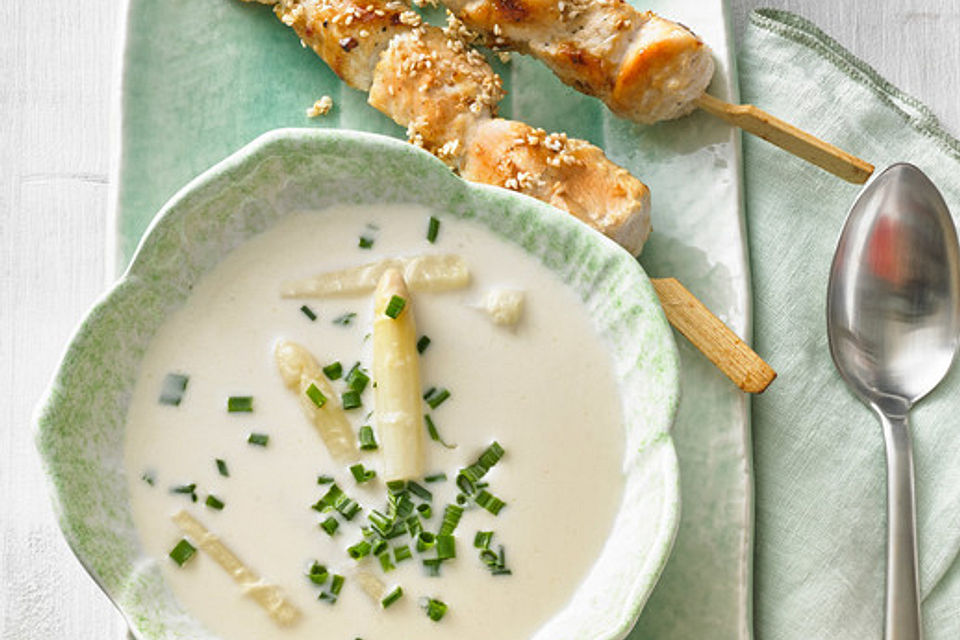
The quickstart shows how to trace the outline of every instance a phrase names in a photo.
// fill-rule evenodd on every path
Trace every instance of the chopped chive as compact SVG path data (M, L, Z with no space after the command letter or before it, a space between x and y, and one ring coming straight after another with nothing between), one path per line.
M451 396L450 391L444 388L438 388L431 387L424 396L424 399L432 409L436 409L441 404Z
M457 485L466 496L471 496L484 485L478 481L501 459L504 454L504 449L494 440L480 456L476 462L460 470L457 479Z
M348 521L352 520L361 510L360 506L356 501L349 498L347 498L336 506L336 510Z
M438 535L448 535L452 534L458 525L463 512L463 508L459 506L451 504L445 506L442 523Z
M422 335L418 340L416 345L418 353L421 354L427 349L431 342L431 340L428 336Z
M362 407L361 394L354 390L349 390L351 391L344 392L341 397L342 405L343 410L350 410Z
M331 380L336 380L342 377L342 364L338 361L336 361L322 368L322 370L326 377Z
M336 518L332 516L328 516L319 526L329 535L332 537L339 527L339 523Z
M383 608L385 609L389 607L402 597L403 591L401 587L397 586L386 596L382 599L381 603Z
M429 532L423 531L418 534L415 545L417 551L423 553L421 552L427 551L435 546L436 542L436 536Z
M398 563L408 559L412 558L412 553L408 545L404 544L393 548L394 560Z
M374 450L378 449L378 445L376 441L372 427L368 425L364 425L360 427L358 436L360 449L363 450Z
M440 566L443 561L438 558L428 558L422 560L422 565L427 576L432 577L436 577L440 575Z
M184 485L179 485L171 488L169 493L177 494L188 495L193 502L197 502L196 487L196 483L192 483Z
M359 237L358 247L364 249L368 249L372 248L375 239L369 236L363 235Z
M196 554L196 548L185 539L181 539L171 551L170 550L169 556L177 565L181 567Z
M435 424L430 414L424 414L424 420L430 439L439 443L443 446L448 449L456 448L457 445L448 443L441 437Z
M505 505L503 501L485 490L481 490L475 499L478 505L479 505L494 515L498 515L500 511Z
M249 396L229 396L227 403L227 408L228 412L253 412L253 397Z
M487 567L491 572L492 575L512 575L512 571L506 567L505 552L503 545L499 546L499 554L488 548L482 549L479 555L480 559Z
M423 480L427 483L433 483L446 481L447 477L445 473L441 472L426 476Z
M327 491L312 507L313 509L322 513L334 509L339 502L346 498L346 496L336 483L331 483L331 485Z
M432 516L432 508L430 504L426 503L421 503L423 504L418 505L417 510L421 516L425 519L430 519Z
M326 567L318 562L314 561L311 566L307 574L308 579L314 584L319 586L324 584L327 580L329 576L329 573Z
M266 434L258 433L251 433L248 437L248 444L264 447L268 446L267 445L270 437Z
M158 401L161 404L175 406L179 406L183 398L189 379L186 375L170 373L165 376L161 388L161 392Z
M424 610L427 616L432 620L436 622L440 621L444 616L448 609L448 605L442 601L432 598L424 598L421 602L421 606Z
M348 468L359 485L373 479L376 475L375 470L369 469L370 470L364 468L363 464L358 463Z
M141 479L149 485L154 486L156 481L154 476L152 472L146 471L141 475Z
M322 408L327 403L327 398L315 384L316 383L311 383L306 390L305 393L308 397L318 408Z
M427 501L432 500L432 493L424 487L413 481L409 481L407 484L408 491L422 500Z
M332 321L334 325L344 326L348 326L352 324L355 319L357 315L355 312L346 312L337 317Z
M371 548L371 552L375 555L378 556L382 554L388 550L389 546L386 540L382 540L375 541Z
M414 515L407 518L405 523L406 525L407 531L411 538L415 538L423 531L423 527L419 517Z
M318 600L327 602L331 604L331 605L336 603L338 598L336 596L324 591L319 594Z
M391 571L395 569L395 565L393 562L389 553L382 553L378 556L378 560L381 566L381 569L386 573Z
M488 549L494 534L492 531L478 531L475 536L474 541L474 547L481 549Z
M224 477L229 477L229 471L226 462L222 459L217 458L215 461L217 469L220 475Z
M339 595L345 580L344 576L337 574L333 574L331 582L330 591L335 595Z
M430 243L435 243L438 235L440 225L440 221L436 217L431 216L428 223L427 238Z
M441 534L436 537L436 541L437 557L442 560L450 559L456 557L455 535L445 535Z
M360 368L360 364L358 361L350 370L344 379L348 387L358 393L362 393L365 389L370 380L369 376Z
M387 482L387 488L390 494L397 494L402 492L406 490L406 481L400 480L393 480Z
M393 319L397 318L406 306L406 300L402 297L394 294L389 301L384 312L385 315Z
M361 540L361 541L347 548L348 555L355 560L358 560L370 554L371 552L371 546L369 542L365 540Z
M328 475L320 475L317 479L317 484L323 485L326 484L330 484L334 482L334 478Z
M226 504L221 500L212 494L208 495L205 501L206 506L216 510L222 510Z
M305 305L300 307L300 311L311 321L316 321L318 316L309 306Z

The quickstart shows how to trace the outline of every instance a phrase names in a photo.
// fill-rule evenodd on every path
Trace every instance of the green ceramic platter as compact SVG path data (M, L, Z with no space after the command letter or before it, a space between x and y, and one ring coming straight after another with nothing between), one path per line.
M267 7L230 0L129 0L122 83L115 226L109 256L122 271L156 210L187 181L264 132L280 127L344 128L402 137L402 131L365 103L365 95L345 87L312 52L302 49L296 37L276 20ZM749 338L750 298L741 208L739 144L736 132L702 114L652 127L639 127L610 115L602 105L565 87L535 61L516 56L509 65L495 63L511 93L502 103L502 113L551 130L561 130L603 146L608 155L652 187L654 233L640 261L650 275L677 277L740 334ZM673 433L679 455L684 509L674 553L631 638L681 639L711 637L748 639L751 633L752 487L747 399L690 346L680 338L682 398ZM724 0L632 0L638 7L654 9L695 29L714 49L719 69L710 92L720 97L737 98L727 11ZM311 120L304 116L305 109L323 94L332 95L336 104L330 116Z

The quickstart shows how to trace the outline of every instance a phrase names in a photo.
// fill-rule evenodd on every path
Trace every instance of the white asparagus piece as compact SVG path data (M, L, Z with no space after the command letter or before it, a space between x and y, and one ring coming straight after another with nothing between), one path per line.
M462 257L452 254L430 254L398 258L390 258L357 267L323 273L306 279L287 281L281 284L281 295L285 298L314 298L361 295L374 291L381 277L388 269L395 268L401 270L408 287L418 291L440 292L467 287L470 281L469 269Z
M424 431L418 351L416 345L417 338L410 297L402 272L395 268L389 268L381 277L374 295L373 347L374 413L384 461L385 481L406 480L422 477L424 468L423 431ZM404 306L395 319L384 313L395 296L404 300Z
M484 299L483 308L491 319L494 324L504 326L514 326L519 323L523 313L524 303L524 292L519 290L501 289L493 289L488 292Z
M291 341L282 340L278 343L275 350L275 361L286 386L297 393L301 407L317 430L332 457L339 462L354 462L358 457L358 452L353 431L344 413L338 396L327 380L316 360L305 347ZM321 407L309 394L312 385L326 398Z
M233 578L236 583L242 588L243 592L263 607L271 618L280 626L289 626L297 622L301 615L300 610L286 599L279 587L263 581L253 570L248 567L214 534L188 512L182 510L171 517L173 521L187 537L191 538L198 548L202 550Z

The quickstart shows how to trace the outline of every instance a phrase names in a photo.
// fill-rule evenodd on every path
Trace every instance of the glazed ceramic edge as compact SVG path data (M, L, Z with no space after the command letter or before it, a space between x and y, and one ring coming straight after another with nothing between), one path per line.
M678 405L679 365L675 343L652 287L636 260L607 238L542 202L497 188L467 184L430 155L403 142L375 134L309 129L281 129L263 135L190 182L165 204L151 224L125 274L95 305L75 332L35 415L36 438L61 530L78 559L143 638L166 639L203 632L166 589L156 565L142 553L127 505L122 454L123 430L132 387L144 352L163 319L186 299L194 283L244 240L266 229L287 212L344 203L401 202L423 204L443 215L475 220L505 241L520 246L577 291L596 329L610 347L621 392L626 433L624 498L602 554L568 605L540 630L535 638L614 640L628 634L668 559L679 521L679 480L675 450L669 432Z

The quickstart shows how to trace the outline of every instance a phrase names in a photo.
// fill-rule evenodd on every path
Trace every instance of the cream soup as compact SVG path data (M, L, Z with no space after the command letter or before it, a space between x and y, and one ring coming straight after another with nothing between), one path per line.
M565 606L599 554L611 530L622 492L623 429L621 405L609 354L574 292L538 262L474 223L443 218L434 244L427 241L428 209L391 205L294 214L235 250L196 285L185 305L164 323L146 353L128 414L125 459L133 516L143 544L185 609L223 640L340 638L344 640L527 639ZM373 554L357 562L345 550L359 541L370 509L384 510L386 499L381 450L361 451L357 461L379 475L360 485L344 463L333 461L321 438L278 372L273 350L280 339L306 346L322 367L340 361L344 375L357 360L370 373L372 294L295 301L280 296L282 282L382 259L440 252L460 256L471 272L468 287L441 292L412 291L410 301L418 332L431 340L420 357L421 386L449 389L450 397L428 412L448 449L424 434L425 475L446 473L446 481L418 482L432 493L432 516L421 520L426 531L438 531L446 504L456 502L458 470L472 463L495 440L506 452L484 477L489 492L507 503L497 515L469 504L455 530L456 558L442 562L439 576L426 575L422 559L407 535L390 540L390 548L408 545L413 554L387 573ZM183 537L201 547L171 520L182 509L219 537L262 582L276 586L301 615L295 624L281 627L202 547L180 567L168 555ZM320 475L327 475L365 510L349 522L334 511L337 528L331 536L318 525L332 515L310 509L331 487L317 482ZM494 531L491 550L504 549L507 574L494 575L473 545L477 531ZM404 595L385 609L360 588L359 569L375 576L390 590L401 585ZM502 291L523 292L522 314L518 323L503 324L489 308ZM346 579L335 602L329 601L330 582L315 586L306 575L314 561ZM361 395L363 406L345 412L354 431L372 422L373 382ZM189 378L177 405L159 401L170 373ZM420 604L431 597L449 606L441 621L430 620ZM228 412L229 397L252 397L252 411ZM346 389L343 377L329 383L339 395ZM192 496L171 489L195 484Z

